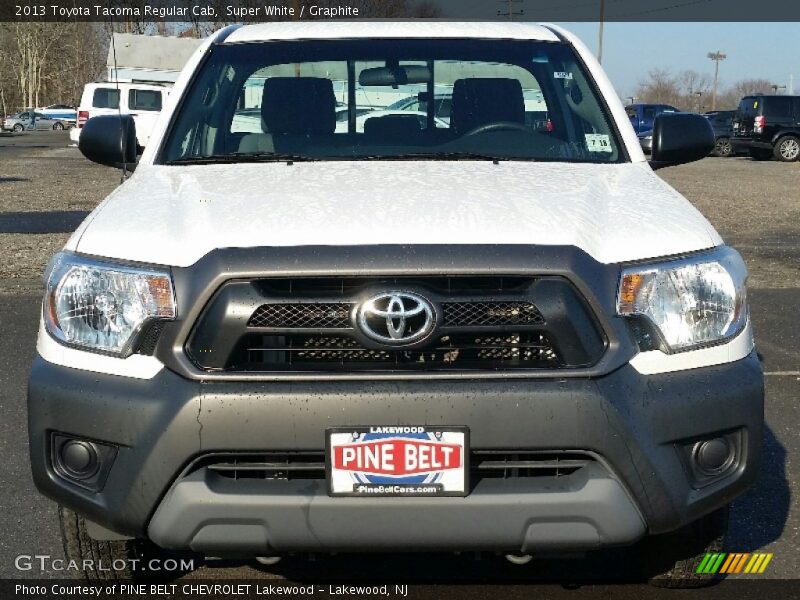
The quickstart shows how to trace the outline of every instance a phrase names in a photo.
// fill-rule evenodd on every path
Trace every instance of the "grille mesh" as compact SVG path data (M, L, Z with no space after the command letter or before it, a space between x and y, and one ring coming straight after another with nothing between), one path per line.
M357 340L344 335L258 335L247 344L246 357L240 366L246 369L265 370L279 370L289 368L314 368L335 363L346 364L354 368L440 368L458 365L466 367L486 367L490 365L511 367L520 366L557 368L561 363L548 337L535 331L522 334L512 334L480 336L464 334L438 337L427 347L420 349L373 349L362 346Z
M328 336L316 336L305 339L302 343L303 349L298 350L295 355L297 359L311 361L327 361L331 360L340 361L376 361L391 360L390 352L363 348L356 340L344 337Z
M247 326L254 327L297 328L350 328L349 315L352 305L348 303L281 303L279 304L265 304L259 307L250 318Z
M544 323L544 318L534 304L527 302L505 301L507 302L447 302L442 305L445 326L493 326L516 325L536 325Z
M334 303L317 302L313 303L284 303L264 304L257 308L248 322L248 327L295 328L351 328L349 313L353 306L349 303ZM444 325L457 327L466 326L544 325L544 318L534 304L527 302L508 301L504 302L446 302L442 304Z

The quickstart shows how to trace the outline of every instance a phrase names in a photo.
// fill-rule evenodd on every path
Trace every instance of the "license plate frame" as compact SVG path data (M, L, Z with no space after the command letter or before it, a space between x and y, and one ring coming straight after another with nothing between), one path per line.
M465 426L368 426L347 427L329 427L325 431L325 465L327 490L330 497L463 497L469 494L469 428ZM372 473L358 469L350 470L338 468L336 463L341 464L341 456L334 458L335 448L361 446L363 450L368 443L374 446L392 446L394 453L405 453L407 446L417 446L418 455L424 454L420 447L428 447L431 454L447 459L445 447L460 447L458 468L451 466L440 470L432 469L402 475L390 475L386 473ZM351 437L349 443L343 443L347 436ZM437 491L422 491L433 487ZM420 457L420 468L425 464ZM407 442L405 446L398 442ZM409 465L406 459L404 466ZM438 446L438 450L431 447Z

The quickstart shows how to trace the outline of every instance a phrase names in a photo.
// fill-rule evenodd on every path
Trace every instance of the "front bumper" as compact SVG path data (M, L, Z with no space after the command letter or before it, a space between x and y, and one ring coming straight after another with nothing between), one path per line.
M29 383L29 421L31 461L36 486L46 495L111 530L131 536L149 537L163 546L205 551L263 553L298 550L338 550L374 548L455 550L488 549L529 552L551 548L566 550L632 543L644 534L671 531L725 504L752 484L758 468L763 412L763 379L756 353L734 363L658 375L642 375L628 364L602 377L533 380L205 382L186 379L166 369L149 381L78 371L36 359ZM440 424L469 426L471 449L581 450L599 458L596 463L566 477L482 480L466 498L328 498L324 480L217 482L192 464L210 454L323 449L325 429L334 425ZM52 467L50 443L54 431L115 445L118 451L102 491L92 493L61 478ZM742 441L735 469L711 483L694 486L681 450L685 443L734 431Z

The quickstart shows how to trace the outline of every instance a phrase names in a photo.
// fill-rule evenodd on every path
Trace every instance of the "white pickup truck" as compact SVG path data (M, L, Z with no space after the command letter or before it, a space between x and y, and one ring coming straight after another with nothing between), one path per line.
M654 584L700 586L714 576L701 566L704 553L719 551L727 529L728 504L752 483L758 471L763 411L763 382L749 318L743 261L691 204L656 175L652 169L702 159L715 145L707 119L688 113L656 118L648 164L621 103L597 61L580 41L560 27L517 23L314 22L264 24L222 29L196 51L176 83L138 161L134 119L113 114L87 120L80 138L80 151L98 163L136 169L132 176L95 209L51 262L28 397L33 478L41 491L58 502L67 557L113 556L116 576L138 576L125 557L159 555L163 549L189 550L214 557L250 555L268 563L287 553L365 551L484 551L505 553L516 564L541 556L633 545ZM450 123L437 122L433 102L420 114L384 114L357 124L363 90L401 85L418 96L452 84ZM346 88L347 127L337 127L335 89ZM233 126L238 110L254 115L245 131ZM542 95L529 115L523 90ZM634 577L630 563L615 575Z

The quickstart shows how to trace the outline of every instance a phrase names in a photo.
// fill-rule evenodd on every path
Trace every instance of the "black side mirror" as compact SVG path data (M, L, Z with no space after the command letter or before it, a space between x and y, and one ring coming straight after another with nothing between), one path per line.
M652 136L652 148L650 165L654 169L691 162L708 156L715 146L715 138L712 127L707 119L701 115L686 113L663 113L655 118Z
M128 170L134 170L137 158L137 145L134 119L129 115L105 115L91 118L86 122L81 132L79 140L79 149L84 156L90 160L97 163L118 168L125 166Z

